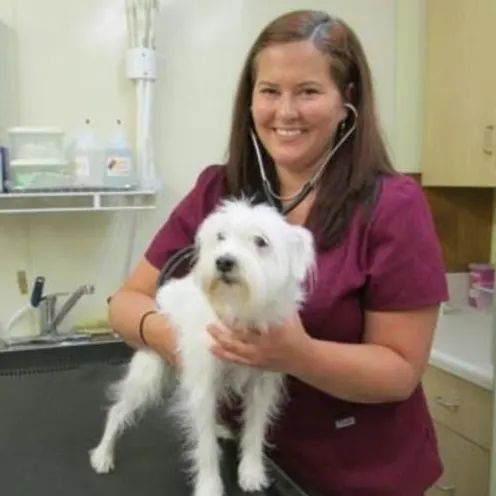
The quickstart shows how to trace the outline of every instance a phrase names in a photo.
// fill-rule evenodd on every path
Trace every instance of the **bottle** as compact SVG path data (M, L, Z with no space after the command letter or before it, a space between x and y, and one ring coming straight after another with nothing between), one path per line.
M116 120L117 127L109 142L106 152L105 169L105 185L114 188L129 188L134 186L135 180L133 153L125 134L122 128L120 120Z
M101 169L101 162L99 159L99 147L95 133L90 126L91 122L90 119L85 119L85 127L81 132L76 135L73 152L74 158L74 182L76 186L85 187L97 187L103 185L103 175Z

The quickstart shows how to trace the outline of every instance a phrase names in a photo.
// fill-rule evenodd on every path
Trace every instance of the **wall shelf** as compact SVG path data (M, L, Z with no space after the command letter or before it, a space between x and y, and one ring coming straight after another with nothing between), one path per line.
M75 191L4 193L0 193L0 214L11 214L57 212L61 213L68 212L93 212L139 210L151 210L156 207L155 202L156 190L104 191Z

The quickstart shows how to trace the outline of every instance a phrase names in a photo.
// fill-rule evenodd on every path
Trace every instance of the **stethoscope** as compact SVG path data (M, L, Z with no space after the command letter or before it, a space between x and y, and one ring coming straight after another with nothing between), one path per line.
M289 197L282 197L276 194L273 190L271 184L266 175L262 155L258 141L254 131L250 128L250 136L253 144L262 181L263 191L268 202L279 210L284 215L286 215L302 202L314 188L324 171L326 166L334 155L352 134L355 130L357 126L358 116L358 111L352 104L347 103L343 105L350 111L353 116L353 121L351 126L342 136L334 147L319 161L319 165L313 177L308 181L295 193ZM193 260L195 253L195 245L191 244L179 250L171 256L162 269L159 275L157 283L157 287L162 286L166 281L170 279L179 266L183 263ZM283 201L288 202L285 206L279 205L277 202Z

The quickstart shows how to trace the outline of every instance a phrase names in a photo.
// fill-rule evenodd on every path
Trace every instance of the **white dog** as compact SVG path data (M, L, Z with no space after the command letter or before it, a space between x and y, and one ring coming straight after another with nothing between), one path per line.
M305 283L313 268L315 255L312 235L305 228L290 224L273 208L266 205L253 206L242 200L223 202L200 226L195 241L197 252L194 267L188 276L168 282L156 292L158 307L167 317L177 333L178 349L181 364L177 374L163 358L149 349L138 350L131 360L126 376L114 386L116 401L109 411L103 436L98 446L90 452L91 465L99 473L106 473L114 467L114 446L119 433L135 418L135 414L161 398L168 386L177 381L176 397L173 403L190 445L195 496L221 496L223 492L217 438L229 434L217 422L217 409L220 401L234 392L243 400L244 415L240 443L239 486L246 491L259 491L269 484L263 460L263 452L266 429L281 404L284 383L282 374L221 361L211 353L212 338L206 330L207 324L223 322L234 328L255 328L264 333L271 325L279 323L296 313L305 297Z

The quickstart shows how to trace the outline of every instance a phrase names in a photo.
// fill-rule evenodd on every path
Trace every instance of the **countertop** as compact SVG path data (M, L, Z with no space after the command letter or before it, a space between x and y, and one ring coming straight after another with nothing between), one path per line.
M475 310L467 306L447 311L440 316L435 333L434 341L429 363L434 366L486 389L492 391L494 370L492 356L492 334L493 318L491 313Z

